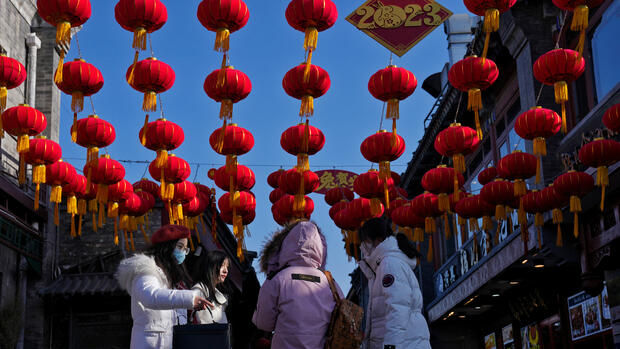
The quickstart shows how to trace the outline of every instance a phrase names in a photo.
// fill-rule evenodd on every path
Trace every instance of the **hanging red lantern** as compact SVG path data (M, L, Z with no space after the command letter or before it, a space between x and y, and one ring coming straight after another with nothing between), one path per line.
M588 26L589 18L589 9L598 6L604 2L604 0L553 0L553 3L562 10L574 12L570 28L571 30L580 32L579 40L577 46L577 50L579 53L579 57L581 57L583 50L583 46L585 42L585 33Z
M155 121L147 123L139 132L139 137L142 145L151 150L156 151L157 155L156 162L156 167L160 168L165 165L168 156L168 152L177 148L184 142L184 132L182 128L174 122L161 118Z
M517 0L464 0L464 3L468 10L476 15L484 17L483 24L483 30L486 34L482 57L486 58L488 50L490 35L492 32L496 32L499 28L499 22L500 14L506 12L515 4Z
M330 218L333 220L337 212L346 208L349 207L349 201L340 201L335 204L330 208L329 213Z
M318 36L318 31L323 31L332 27L336 21L338 16L336 5L330 0L325 0L320 2L309 0L292 0L287 7L285 14L287 21L292 28L305 33L305 35L303 47L307 54L307 69L310 68L312 55L317 46Z
M477 150L481 140L476 135L476 131L470 128L457 123L453 123L448 128L441 131L437 136L434 143L435 150L440 154L447 157L452 157L454 169L458 172L463 174L465 171L465 160L464 156L472 153Z
M524 211L533 215L534 215L534 225L537 229L537 236L538 248L541 249L542 245L542 228L544 224L543 212L545 212L545 209L542 204L541 196L541 192L537 191L533 191L521 197L521 204ZM525 224L521 223L522 240L526 243L528 239L527 220L525 220ZM524 242L524 248L527 252L527 246Z
M308 157L310 155L314 155L322 149L325 143L325 137L321 130L308 124L308 119L305 123L301 123L295 126L290 127L282 133L280 141L281 147L289 154L297 156L297 168L304 170L309 170Z
M143 191L151 194L154 198L160 196L160 188L158 184L145 178L142 178L141 180L134 183L132 185L136 193L139 191Z
M197 195L193 198L187 203L183 205L183 209L184 213L187 218L196 218L201 216L208 206L209 202L205 200L203 195ZM190 229L195 229L195 224L196 223L192 222L192 228Z
M200 22L207 30L216 32L214 50L221 52L227 53L229 49L229 39L230 33L234 32L242 28L247 22L249 18L249 11L247 5L241 0L204 0L198 5L197 16Z
M411 205L415 214L420 217L423 217L425 220L425 233L432 233L436 232L436 227L435 218L441 216L442 214L441 210L439 210L437 195L426 192L422 193L424 194L420 194L411 200Z
M525 195L527 191L526 180L536 175L536 183L540 183L540 171L538 159L533 155L519 151L515 151L500 159L497 167L499 177L502 178L514 181L514 195L519 197Z
M455 193L458 197L459 188L463 185L464 181L463 175L457 172L453 168L440 165L435 168L428 171L423 175L421 183L425 191L438 195L438 203L439 209L443 212L448 212L450 209L450 204L448 194L451 193Z
M171 204L175 207L169 207L172 211L172 215L170 217L172 224L179 224L183 222L184 216L183 209L183 205L188 203L196 196L198 192L196 188L192 182L185 180L174 184L174 195L171 200Z
M289 96L301 100L301 104L299 116L304 117L311 117L314 113L314 99L322 96L329 90L331 83L328 73L322 68L316 65L310 65L309 71L307 75L307 79L304 79L304 72L306 68L305 62L288 71L283 78L282 84L285 91Z
M50 202L55 203L54 216L54 224L59 226L59 216L58 205L62 200L62 187L72 182L76 176L76 172L73 166L59 159L59 160L46 166L46 184L52 187L50 198Z
M278 188L276 188L270 192L269 199L272 204L275 204L279 199L285 195L287 195L285 192Z
M381 201L380 199L389 199L389 194L384 193L391 187L393 187L393 180L390 178L386 180L382 179L378 171L372 169L367 172L361 174L354 179L354 190L360 197L371 199L371 203L373 204L373 212L377 213L380 207ZM386 191L386 185L388 189Z
M148 112L157 110L157 94L162 93L170 89L173 85L175 81L175 71L167 64L153 57L148 58L137 62L129 67L126 73L126 78L130 86L136 90L144 94L142 110ZM148 114L147 119L146 124L148 120Z
M267 180L268 183L272 188L277 189L279 184L278 183L279 177L282 172L284 172L283 168L273 172L268 175Z
M119 222L115 219L119 216L119 204L129 193L133 193L133 187L127 180L123 179L108 186L107 218L114 218L114 242L117 246L119 242L118 233ZM128 230L128 226L127 221L128 217L126 214L121 225L121 230ZM125 237L125 243L128 244L128 240L125 232L124 239ZM136 208L140 209L140 203L138 203ZM135 197L133 197L134 201Z
M352 257L359 261L360 258L359 251L360 243L359 236L356 230L357 230L361 227L362 223L353 213L353 210L349 208L344 208L336 213L333 219L336 226L342 230L342 232L345 244L345 250L350 259Z
M91 5L89 0L83 0L79 1L71 0L37 0L37 9L40 17L48 23L57 28L55 42L60 48L60 58L58 64L58 68L63 67L64 58L66 53L64 47L69 47L71 39L71 28L83 25L91 17ZM62 73L63 69L57 69L54 79L55 83L61 83L63 79Z
M250 211L245 214L246 215L241 216L242 225L246 226L252 223L256 217L256 212L254 211ZM231 225L233 224L233 219L232 212L230 211L223 211L219 214L224 222Z
M172 154L170 154L166 163L163 167L157 167L157 160L152 161L149 166L149 173L153 179L160 182L160 196L163 201L168 201L172 200L175 194L174 192L175 184L185 181L191 173L191 166L183 159Z
M567 131L566 118L566 108L565 104L568 100L568 87L567 83L577 80L583 73L585 69L585 60L575 51L567 49L554 49L544 54L536 60L533 66L533 73L535 78L542 83L546 85L553 85L555 93L555 102L561 105L561 130L565 135Z
M233 104L245 99L251 91L252 87L251 81L247 75L231 66L225 66L210 73L205 79L203 87L207 95L212 99L221 104L219 116L225 123L231 120L233 115Z
M570 197L570 212L574 214L574 235L576 239L579 233L578 226L578 213L582 211L580 197L582 197L589 193L594 188L594 179L588 174L584 172L577 172L572 170L561 175L554 180L554 189L561 195Z
M77 114L83 110L83 103L84 97L90 96L96 93L103 87L104 81L103 77L100 71L93 65L78 57L74 61L66 63L61 67L63 79L60 83L56 83L59 89L64 93L72 96L71 108L74 113L73 124L71 133L73 142L76 142L76 135L73 131L77 121Z
M605 113L603 117L603 124L610 130L616 132L620 132L620 103L618 103L609 108Z
M79 216L79 229L77 235L76 232L74 217L75 215L80 213L78 206L78 199L82 200L82 199L86 194L86 190L87 178L76 173L71 182L62 187L62 195L67 196L67 203L66 207L67 213L71 215L70 232L71 237L81 236L81 221L82 215ZM84 201L83 203L84 214L86 209Z
M354 215L355 218L363 224L366 221L373 218L377 218L382 216L384 212L384 207L380 202L377 210L369 198L356 198L350 202L348 206L350 213Z
M405 147L404 139L399 135L392 133L388 133L384 130L381 130L367 138L361 143L360 150L363 156L369 161L374 162L379 164L379 175L383 182L384 188L384 200L387 205L389 202L389 188L388 181L393 184L392 173L390 167L390 162L396 160L404 153Z
M147 33L151 33L161 28L166 22L168 18L167 10L163 2L159 0L120 0L115 7L115 19L123 29L127 30L134 33L133 38L132 48L136 49L136 54L141 50L146 50L146 41Z
M156 202L155 200L155 196L153 196L150 192L137 188L134 185L134 191L141 199L141 206L142 206L140 210L143 216L145 214L149 211L154 207Z
M210 203L210 198L212 193L212 189L207 186L201 184L197 182L193 183L198 191L198 195L202 196L208 206Z
M233 233L237 240L237 254L238 258L243 258L242 246L244 237L243 234L243 217L247 215L251 212L255 211L256 207L256 199L252 193L246 191L242 191L233 196L229 193L223 194L218 201L218 206L221 212L232 212L232 217Z
M478 218L482 216L479 209L476 205L476 199L473 195L468 197L464 197L455 204L454 212L458 214L459 220L459 225L464 226L465 222L469 222L469 231L474 234L474 240L476 237L475 232L479 231L480 229L478 222ZM461 243L467 242L467 232L465 228L461 226ZM474 243L474 249L477 250L477 243ZM485 202L486 205L490 206L491 211L494 208ZM490 220L490 216L486 219Z
M484 185L494 180L498 176L498 172L496 167L488 167L480 172L478 175L478 182L480 185Z
M72 126L71 130L72 138L75 133L75 143L83 147L87 148L87 163L97 159L99 156L99 148L107 147L114 142L116 135L113 125L107 121L100 118L96 115L92 114L86 118L80 119Z
M19 184L25 183L26 171L24 157L28 151L30 142L29 137L39 135L47 126L47 121L45 115L36 109L25 104L20 104L19 106L13 107L6 110L1 114L0 133L3 135L2 127L8 133L17 138L17 150L20 155L19 176Z
M214 151L221 155L226 155L226 169L234 173L234 167L237 163L237 156L245 154L253 148L254 144L254 136L247 130L234 124L231 124L224 128L218 128L209 136L209 142Z
M284 226L288 222L286 217L283 216L279 211L276 205L272 205L271 209L272 213L272 216L275 222L279 225Z
M279 213L286 219L286 221L302 219L310 219L311 214L314 210L314 202L310 197L306 196L304 198L305 202L303 205L303 210L295 210L294 204L295 202L295 196L287 194L278 200L274 205Z
M556 189L552 182L549 186L540 191L540 195L538 196L539 204L543 211L552 211L553 223L557 225L556 246L563 246L562 238L561 223L563 223L563 214L561 208L569 204L569 199L567 196L560 194Z
M396 183L395 186L389 188L389 196L391 200L390 203L390 207L392 202L395 200L402 199L406 199L410 198L408 193L405 189L400 187L396 187Z
M332 206L339 202L344 201L352 201L354 198L354 193L350 189L342 187L338 187L328 190L325 194L325 200L328 205Z
M40 184L46 183L46 165L50 165L57 162L61 158L62 154L61 148L57 143L42 136L37 136L36 138L30 139L29 143L28 152L24 154L24 158L25 162L32 165L32 173L33 181L36 185L34 203L34 210L38 212L39 206L39 196Z
M319 187L320 183L318 175L311 171L302 171L295 168L282 173L279 178L279 188L288 194L295 196L293 211L300 212L304 210L305 199L305 195L314 192Z
M546 139L549 138L559 132L562 124L560 116L552 110L539 107L534 107L529 110L519 115L515 123L514 128L515 132L522 138L528 140L533 140L533 154L540 157L546 155Z
M460 91L468 92L468 110L473 110L475 114L475 119L476 129L479 140L482 140L483 136L479 116L479 112L482 108L481 90L485 90L489 87L497 80L499 73L497 66L492 60L485 58L480 58L473 55L455 63L449 70L448 77L450 84Z
M506 206L513 202L515 198L515 192L514 185L512 182L501 179L497 179L485 185L484 185L480 192L481 198L488 203L495 206L495 218L498 220L506 220Z
M400 227L404 229L404 233L411 241L416 242L420 242L424 241L423 229L425 225L425 219L416 215L413 207L409 204L405 204L392 211L391 216L393 223Z
M604 212L605 187L609 185L608 167L620 161L620 142L611 139L595 138L592 142L585 144L579 151L579 160L588 167L597 168L597 174L596 185L602 187L601 195L600 210Z
M378 71L372 75L368 83L368 90L375 98L387 103L386 119L392 119L392 131L396 134L396 121L399 117L399 101L407 98L414 92L417 86L417 80L413 73L404 68L399 68L394 65L390 65L385 68Z
M8 93L8 90L15 88L22 84L25 80L27 75L25 67L18 61L0 52L0 113L5 111Z
M410 203L408 202L410 201L405 198L396 198L391 201L389 205L389 209L386 209L389 216L390 215L394 212L394 210L404 205Z
M88 163L84 166L83 173L87 174L87 188L89 187L90 181L98 185L97 194L97 201L99 204L99 216L98 225L99 227L103 226L103 220L104 208L108 201L108 187L122 180L125 175L125 169L118 161L111 159L109 154L103 155L95 161Z
M232 191L236 190L247 191L251 190L254 186L256 182L254 172L249 168L243 165L237 165L236 172L230 173L227 171L225 166L220 167L216 172L215 177L215 184L221 189L225 191Z
M140 216L142 207L141 197L132 192L125 192L122 197L119 203L118 212L120 217L119 219L118 228L122 230L124 234L125 248L128 250L135 251L135 247L133 233L137 228L136 217ZM142 233L148 238L145 232Z

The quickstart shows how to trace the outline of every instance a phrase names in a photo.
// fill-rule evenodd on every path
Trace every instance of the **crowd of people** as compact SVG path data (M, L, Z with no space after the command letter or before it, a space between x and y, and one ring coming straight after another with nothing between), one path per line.
M166 225L155 232L151 238L152 247L120 262L116 276L120 286L131 295L131 311L133 322L130 347L134 349L173 348L173 326L188 324L228 324L226 312L231 293L226 282L231 261L224 252L217 250L205 252L199 247L195 252L190 273L184 263L189 251L188 245L189 229L178 225ZM252 321L257 331L245 335L254 337L249 347L288 349L323 349L326 343L326 335L338 298L344 297L337 283L330 288L329 273L325 272L327 257L326 239L315 223L308 221L296 221L274 234L261 253L260 267L267 277L260 289ZM419 255L414 245L402 234L392 232L389 221L383 218L374 218L366 222L358 232L361 243L362 257L359 262L360 268L368 280L369 300L365 312L364 338L360 348L371 349L405 349L430 348L428 325L422 313L422 295L414 272ZM206 342L203 348L212 348Z

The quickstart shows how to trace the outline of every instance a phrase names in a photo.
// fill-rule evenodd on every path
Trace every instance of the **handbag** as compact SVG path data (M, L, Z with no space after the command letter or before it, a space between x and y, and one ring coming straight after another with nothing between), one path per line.
M177 349L202 348L206 347L216 349L231 349L231 325L227 323L228 324L214 323L208 324L197 324L177 325L173 326L173 343L172 348Z
M361 325L363 317L363 308L346 299L341 299L336 289L335 282L329 271L323 271L327 279L334 299L336 304L332 313L326 336L326 341L323 349L358 349L362 343L363 335L361 329Z

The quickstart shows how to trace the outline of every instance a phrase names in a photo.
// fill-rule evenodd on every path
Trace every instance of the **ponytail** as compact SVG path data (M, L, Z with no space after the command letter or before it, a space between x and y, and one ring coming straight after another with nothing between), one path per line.
M421 256L420 252L416 249L414 244L402 233L398 233L396 234L396 238L398 245L399 249L409 258L412 259L421 257Z

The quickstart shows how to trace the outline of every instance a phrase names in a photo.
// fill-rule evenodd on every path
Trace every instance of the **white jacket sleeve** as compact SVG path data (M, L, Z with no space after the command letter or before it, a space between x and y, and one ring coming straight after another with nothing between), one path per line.
M382 284L382 292L384 297L387 317L385 325L384 346L393 346L397 349L407 347L406 339L407 337L407 326L411 311L411 303L413 299L413 293L404 268L408 267L393 260L386 258L377 271L377 278Z
M187 290L173 290L162 287L160 283L156 277L151 275L142 275L134 278L132 289L131 296L148 308L155 310L184 309L193 309L194 299L196 295L195 291Z

